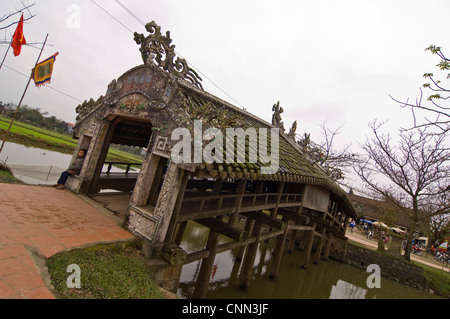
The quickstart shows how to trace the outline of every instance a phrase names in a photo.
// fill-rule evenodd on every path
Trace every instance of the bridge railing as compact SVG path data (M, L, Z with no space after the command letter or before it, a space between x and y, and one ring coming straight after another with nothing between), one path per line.
M137 166L141 167L143 163L139 163L121 162L110 161L106 161L105 160L104 165L107 165L107 169L105 173L108 174L110 174L113 166L123 166L125 170L125 174L128 174L132 166Z
M241 208L255 206L265 206L272 207L276 202L278 197L280 197L279 204L282 206L290 205L295 206L301 205L302 197L302 193L284 193L280 195L279 193L251 193L243 195ZM239 194L223 194L219 195L195 196L184 198L182 203L198 203L197 208L198 212L202 212L205 206L211 209L213 205L215 209L219 209L233 205L234 200L238 198Z

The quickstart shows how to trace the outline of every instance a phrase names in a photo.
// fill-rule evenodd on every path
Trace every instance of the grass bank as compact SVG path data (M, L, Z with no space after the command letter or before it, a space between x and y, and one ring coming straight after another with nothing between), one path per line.
M427 282L427 288L432 290L435 293L446 298L450 298L450 273L443 271L439 269L415 262L414 263L418 266L424 268L424 275Z
M10 169L5 165L0 162L0 183L16 183L23 184L23 182L15 177Z
M78 142L77 140L72 138L70 134L64 134L41 128L32 125L17 121L14 122L8 135L8 141L24 145L30 147L30 146L49 150L67 154L73 154ZM118 150L110 147L106 161L142 163L142 158L136 155ZM0 116L0 137L3 141L11 119Z
M82 249L77 249L57 254L49 258L46 263L51 278L51 282L62 298L69 299L164 299L164 296L157 285L150 278L150 273L146 265L146 260L140 248L134 243L126 243L107 245L100 245ZM80 280L81 288L68 288L67 281L70 275L67 271L67 267L73 264L80 266Z

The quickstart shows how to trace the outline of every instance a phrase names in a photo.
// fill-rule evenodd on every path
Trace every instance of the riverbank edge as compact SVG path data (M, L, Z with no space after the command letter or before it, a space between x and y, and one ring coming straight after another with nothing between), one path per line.
M367 271L367 267L374 264L380 266L381 276L407 286L425 291L431 294L435 294L450 299L450 294L440 291L438 287L433 283L432 279L427 278L425 268L407 261L402 258L395 257L387 253L377 251L358 243L354 243L347 239L343 245L330 254L330 258L340 262L345 263L354 267Z

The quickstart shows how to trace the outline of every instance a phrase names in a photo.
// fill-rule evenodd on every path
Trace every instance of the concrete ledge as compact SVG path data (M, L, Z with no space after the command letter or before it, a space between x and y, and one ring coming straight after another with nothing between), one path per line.
M70 175L65 185L66 187L67 188L77 194L87 194L88 192L88 187L89 181L85 179L78 175L72 175L71 177Z

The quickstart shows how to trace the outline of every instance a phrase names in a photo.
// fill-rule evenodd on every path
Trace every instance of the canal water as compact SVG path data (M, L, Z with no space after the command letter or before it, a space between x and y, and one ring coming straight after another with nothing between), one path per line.
M261 242L255 262L254 274L247 293L239 289L239 274L241 263L235 262L236 250L227 251L217 255L215 261L206 298L213 299L441 299L441 297L427 293L421 290L405 286L382 277L380 288L369 288L367 284L368 277L372 274L363 270L334 260L322 261L316 265L312 261L306 270L300 267L304 254L296 247L292 253L285 252L276 281L269 279L270 264L274 243L273 239L267 242ZM188 253L203 249L208 235L208 230L197 223L189 222L181 245ZM178 295L187 298L192 297L196 279L200 270L201 262L199 261L185 265L182 271Z
M52 185L56 183L59 178L61 173L69 167L73 155L70 155L33 147L29 147L16 143L6 142L4 147L0 155L0 161L8 166L12 171L15 177L28 184L37 185ZM124 169L116 167L112 167L111 172L124 172ZM107 165L105 165L102 171L106 171Z
M58 179L61 173L69 166L72 157L73 156L61 153L33 147L29 147L16 143L6 142L2 151L0 154L0 161L4 163L10 167L15 177L29 184L54 184Z

